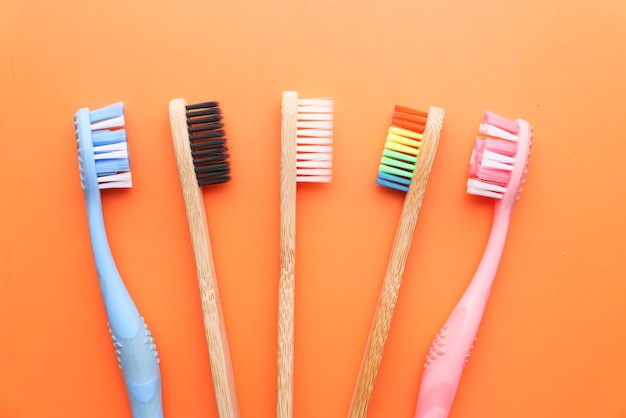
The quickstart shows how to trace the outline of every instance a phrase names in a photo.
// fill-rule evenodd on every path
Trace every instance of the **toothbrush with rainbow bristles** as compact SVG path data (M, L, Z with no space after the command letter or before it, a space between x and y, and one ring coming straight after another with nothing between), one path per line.
M119 102L103 108L92 111L86 108L79 109L74 117L77 142L81 185L84 191L90 237L100 287L108 319L109 329L119 364L123 374L133 418L163 418L161 379L158 354L150 332L126 288L115 265L107 240L101 202L100 189L121 188L132 188L126 133L124 129L123 103Z
M391 252L367 342L348 415L351 418L365 418L369 407L394 312L411 243L438 145L444 117L444 109L432 106L427 113L396 105L387 136L376 182L380 185L405 192L404 202Z
M467 188L468 193L495 199L494 217L491 231L487 245L475 275L458 303L433 341L426 359L416 407L415 418L444 418L448 416L465 366L469 358L499 264L502 255L512 211L521 191L530 152L532 132L528 122L520 119L515 121L509 120L491 112L487 111L479 128L479 135L476 139L471 158Z
M284 91L282 98L280 177L280 268L278 306L277 388L276 411L277 418L291 418L293 411L294 324L295 250L296 214L296 182L314 182L329 183L332 177L333 103L332 99L298 99L298 93L294 91Z

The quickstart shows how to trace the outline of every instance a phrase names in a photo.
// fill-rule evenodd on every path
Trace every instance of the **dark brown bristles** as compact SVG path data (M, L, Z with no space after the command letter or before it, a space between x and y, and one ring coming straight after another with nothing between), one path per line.
M230 180L230 163L227 161L229 157L225 134L223 128L221 111L218 102L205 102L185 106L190 144L194 167L199 186L224 183Z

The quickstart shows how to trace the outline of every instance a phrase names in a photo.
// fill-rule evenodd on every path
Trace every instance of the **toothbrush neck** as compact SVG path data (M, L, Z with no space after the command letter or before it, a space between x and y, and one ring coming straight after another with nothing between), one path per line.
M503 201L498 201L495 205L492 226L486 247L478 267L475 274L475 280L472 281L472 285L478 285L489 293L498 268L503 251L509 225L510 217L512 206Z
M125 286L119 274L110 249L106 233L99 189L87 188L85 192L89 230L93 254L99 283L109 322L110 328L114 335L125 338L130 338L136 335L140 324L140 315Z
M91 244L96 263L99 278L103 277L100 270L102 264L113 264L113 258L109 246L106 233L99 189L95 190L89 188L85 190L85 197L88 222Z

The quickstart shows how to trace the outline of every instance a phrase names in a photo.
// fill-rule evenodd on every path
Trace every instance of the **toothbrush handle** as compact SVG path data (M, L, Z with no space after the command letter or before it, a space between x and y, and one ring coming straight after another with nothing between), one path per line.
M133 418L163 418L161 379L158 355L152 336L124 284L117 269L108 244L101 207L99 192L86 189L88 221L92 248L101 292L107 315L109 328L120 368L121 368L131 407Z
M209 356L211 375L219 418L238 418L240 414L236 385L225 322L214 264L203 195L197 181L190 149L190 144L186 119L185 100L181 98L170 100L169 113L173 145L185 207L196 268L196 273L202 311L205 338Z
M429 350L424 367L414 418L443 418L448 417L461 377L463 370L469 359L490 293L500 260L508 227L509 216L501 211L501 206L496 205L496 212L493 225L488 243L478 268L473 278L465 292L434 339Z
M137 334L130 338L119 337L110 327L111 336L120 368L123 374L133 418L163 418L161 379L158 355L154 341L149 330L142 317L136 317Z
M364 418L367 414L390 328L402 281L404 271L418 217L425 194L427 182L432 169L442 127L444 115L444 110L433 106L430 108L419 158L415 170L414 177L405 198L381 290L375 311L348 414L348 418Z
M296 198L296 164L297 96L296 92L287 91L283 93L281 111L282 115L281 128L280 181L280 273L278 288L277 354L276 418L291 418L293 414L294 364L294 326L295 276Z
M107 313L109 329L120 368L122 372L132 412L133 418L163 418L161 379L158 354L156 350L156 346L149 330L121 279L104 238L104 242L94 238L94 251L101 292Z
M427 356L419 393L416 412L413 418L443 418L448 417L459 383L463 369L468 361L484 308L483 304L479 302L472 306L465 301L461 301L455 308L448 318L445 324L436 335L432 343Z

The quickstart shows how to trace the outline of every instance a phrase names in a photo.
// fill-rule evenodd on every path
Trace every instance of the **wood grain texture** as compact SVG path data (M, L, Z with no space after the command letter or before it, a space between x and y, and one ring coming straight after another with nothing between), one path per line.
M200 294L206 340L208 348L212 378L219 418L236 418L240 416L239 407L227 336L218 289L218 285L214 266L202 192L197 182L192 159L187 124L185 107L186 103L184 99L172 99L169 105L169 113L173 146L183 194L195 261L197 277Z
M367 342L348 416L352 418L362 418L366 417L384 350L384 346L388 335L402 280L404 270L412 239L439 141L444 115L443 109L435 107L430 107L419 158L417 162L413 178L405 198L386 271Z
M296 195L296 144L297 106L298 96L295 91L283 91L282 104L280 176L280 270L278 304L278 335L277 358L277 391L276 414L277 418L287 418L292 416L293 406L294 335L294 301L295 271Z

